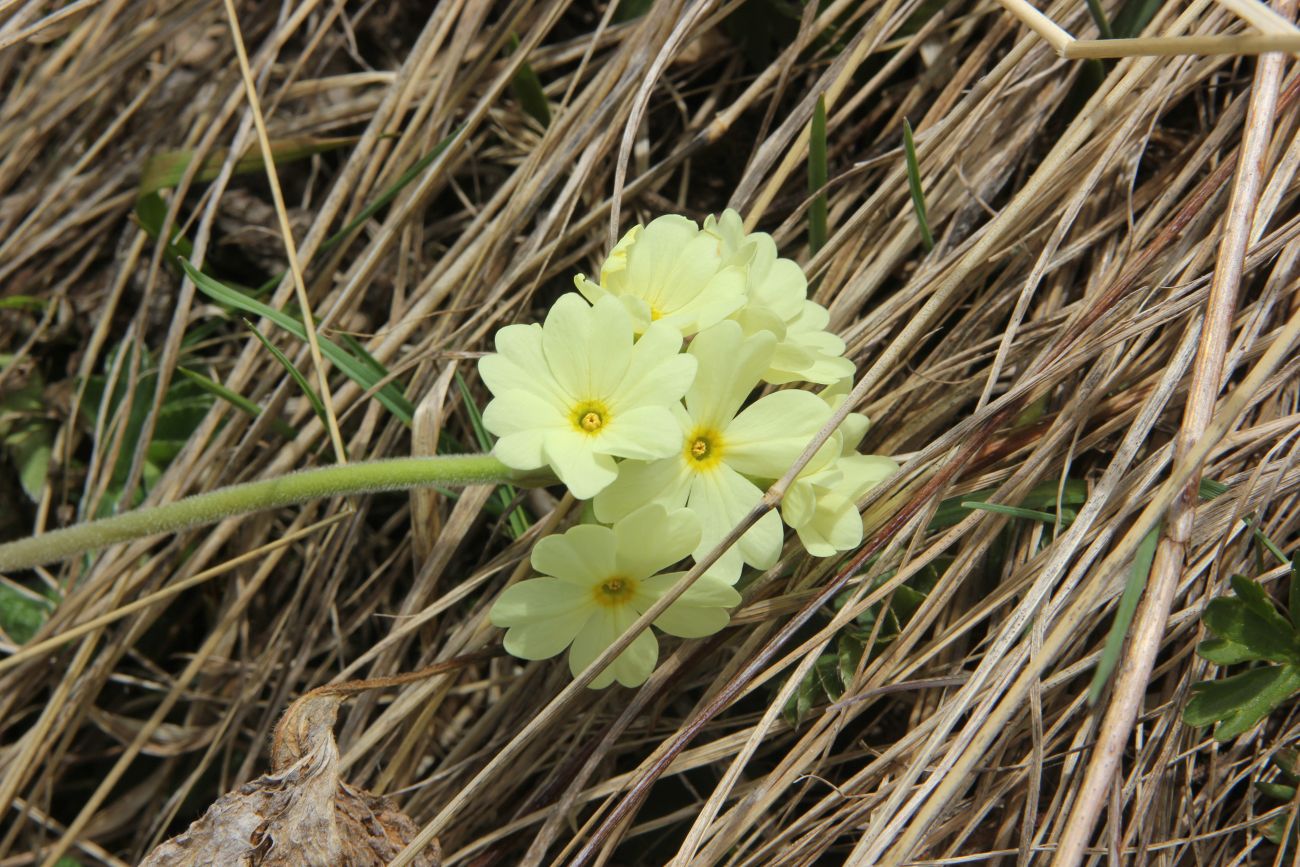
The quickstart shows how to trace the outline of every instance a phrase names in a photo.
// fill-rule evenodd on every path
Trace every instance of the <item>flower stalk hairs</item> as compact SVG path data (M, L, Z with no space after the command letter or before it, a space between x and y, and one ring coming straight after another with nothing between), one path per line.
M588 521L538 541L530 560L537 575L506 588L491 608L490 621L505 629L505 650L534 661L567 652L574 674L589 666L674 588L691 558L701 563L760 502L764 490L786 473L841 403L854 370L841 339L827 331L828 311L807 297L807 280L797 263L780 257L770 235L745 232L738 214L728 211L699 225L671 214L630 230L612 250L595 278L575 277L576 290L557 299L541 323L503 326L495 335L495 352L480 359L479 373L493 397L483 413L484 426L498 438L490 454L398 459L323 467L237 485L0 545L0 572L29 568L122 541L208 524L229 517L330 496L451 484L565 484L574 497L589 501ZM734 588L746 566L765 570L777 563L788 526L811 555L824 558L858 546L864 530L856 502L898 467L891 458L857 453L869 420L851 412L790 485L778 512L766 512L653 620L653 629L681 638L699 638L723 629L740 597ZM649 629L634 637L591 684L637 686L648 678L658 660L658 639ZM190 267L193 280L216 282ZM806 382L821 391L791 387Z

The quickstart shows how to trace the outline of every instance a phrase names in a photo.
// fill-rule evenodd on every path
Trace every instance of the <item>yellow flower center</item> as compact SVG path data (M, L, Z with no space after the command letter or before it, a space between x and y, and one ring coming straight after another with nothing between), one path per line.
M613 576L594 586L592 591L595 602L599 605L612 608L627 604L635 596L638 584L636 580L625 576Z
M589 435L595 435L605 427L610 421L610 413L603 402L594 400L581 403L574 407L570 415L574 428Z
M692 469L698 471L710 470L717 466L721 461L723 450L722 438L718 432L711 429L699 428L690 434L685 441L684 455L688 466Z

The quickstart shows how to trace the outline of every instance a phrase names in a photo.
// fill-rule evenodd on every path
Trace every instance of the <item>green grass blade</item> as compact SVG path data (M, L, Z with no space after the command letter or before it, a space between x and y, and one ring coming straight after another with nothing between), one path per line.
M11 309L17 309L44 310L48 305L47 301L32 296L22 295L15 295L4 298L0 298L0 310Z
M1161 5L1162 0L1128 0L1112 21L1111 28L1114 36L1121 38L1137 37L1146 26L1154 17Z
M1016 518L1040 521L1049 524L1055 524L1058 520L1058 515L1043 511L1001 504L983 502L975 500L961 502L962 507L968 509L977 509L996 513ZM1074 513L1068 510L1064 510L1059 514L1059 519L1062 526L1066 526L1075 518Z
M336 233L322 243L320 251L324 252L336 246L388 204L445 151L464 129L463 125L453 131L413 164L389 187L383 191L377 199L368 205L352 220Z
M546 96L540 80L531 66L525 60L521 60L512 78L510 86L512 92L525 112L539 122L544 129L550 126L551 114ZM518 35L511 33L507 53L513 55L518 51L520 44Z
M174 187L182 178L195 156L194 149L182 149L155 154L147 158L142 169L137 197L142 198L163 189ZM272 160L279 165L351 145L357 143L358 137L333 137L329 138L291 137L270 142ZM195 182L205 183L216 178L229 155L228 148L213 150L202 163L195 176ZM234 175L264 171L264 160L260 148L253 147L235 161Z
M188 276L204 294L225 306L268 319L303 341L307 340L306 331L301 321L283 312L270 307L243 293L229 287L199 271L188 260L182 259L181 264ZM375 389L383 378L370 365L354 356L328 338L318 335L318 341L322 354L354 381L368 390ZM406 425L411 425L415 406L390 382L374 391L375 398Z
M1131 574L1121 598L1097 668L1089 688L1088 703L1095 706L1118 663L1120 655L1140 598L1148 580L1161 529L1159 525L1143 538L1135 555Z
M903 125L903 134L906 168L910 193L924 248L928 252L934 249L934 239L929 225L912 130L909 122L904 118Z
M251 417L257 417L262 413L262 407L234 391L194 370L178 366L177 371L196 384L202 389L217 398L225 401ZM293 427L279 418L271 423L276 431L287 438L293 439L298 433Z
M294 380L309 400L315 413L322 423L328 427L328 414L322 399L306 378L283 352L266 338L249 319L243 320L252 333L267 350L271 353Z
M1097 25L1102 39L1111 39L1115 37L1111 25L1099 0L1086 0L1089 11L1094 21Z
M826 117L824 97L819 96L813 114L810 131L808 166L809 191L812 197L809 213L809 225L808 230L810 254L816 254L825 244L828 238L828 200L826 187L829 180L827 150Z

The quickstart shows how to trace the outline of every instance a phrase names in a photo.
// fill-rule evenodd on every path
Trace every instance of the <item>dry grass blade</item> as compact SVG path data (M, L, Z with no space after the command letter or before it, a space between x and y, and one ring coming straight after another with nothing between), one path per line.
M506 586L529 577L532 544L582 518L584 506L558 489L376 495L293 507L124 545L54 568L0 575L0 864L135 864L277 764L274 734L284 711L316 687L358 677L395 686L322 708L314 756L355 790L388 798L408 821L377 859L418 864L435 836L449 865L1017 863L1104 857L1131 863L1290 862L1298 703L1285 700L1242 737L1219 743L1181 718L1197 683L1231 676L1197 655L1202 613L1237 574L1254 578L1275 601L1297 599L1285 563L1300 547L1300 112L1300 78L1289 58L1245 54L1295 46L1289 8L1232 0L1153 5L1149 23L1115 0L1097 4L1119 39L1100 39L1086 3L718 0L446 0L435 5L247 2L0 2L0 540L320 464L477 450L477 411L489 398L473 367L503 324L535 321L630 226L670 211L698 219L731 205L805 267L859 371L841 411L871 415L865 450L897 455L904 468L861 502L867 541L837 560L811 559L792 536L775 568L745 577L730 629L703 640L665 642L659 669L638 692L588 690L559 663L504 658L487 612ZM1163 522L1168 536L1103 720L1085 699L1141 538ZM916 174L934 244L923 250L899 129L915 126ZM808 129L824 97L826 182L807 188ZM323 419L241 316L325 397ZM180 255L240 296L205 296L173 265ZM189 159L143 192L140 175L159 153ZM456 672L396 685L393 676L460 658ZM828 237L809 252L806 228L823 195ZM745 521L779 506L796 465ZM332 142L304 153L276 142ZM529 106L515 95L526 62Z

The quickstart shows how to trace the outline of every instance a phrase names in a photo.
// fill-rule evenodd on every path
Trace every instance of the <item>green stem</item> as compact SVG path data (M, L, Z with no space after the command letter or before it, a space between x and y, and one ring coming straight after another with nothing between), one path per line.
M115 543L216 522L221 519L337 495L361 494L443 484L462 485L519 481L522 476L490 455L462 455L361 462L313 469L227 487L172 502L74 526L0 545L0 573L58 561Z

